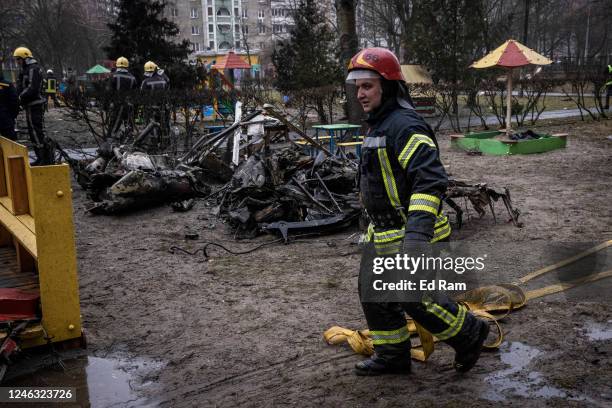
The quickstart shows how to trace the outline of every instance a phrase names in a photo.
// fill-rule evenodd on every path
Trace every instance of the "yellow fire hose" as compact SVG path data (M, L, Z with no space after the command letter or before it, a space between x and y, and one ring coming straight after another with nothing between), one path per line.
M455 300L462 304L475 315L493 322L497 335L493 341L485 344L484 348L496 348L503 342L503 332L499 322L512 311L523 307L529 300L564 291L583 284L600 280L612 276L612 270L596 273L564 283L555 284L529 291L525 291L519 286L537 277L577 261L589 255L602 250L612 245L612 239L571 257L521 277L516 284L506 284L492 285L474 289L456 296ZM323 333L324 341L331 345L341 344L346 342L356 353L368 356L373 354L374 350L372 342L369 336L369 330L359 330L355 331L334 325ZM418 335L419 342L411 348L411 358L420 361L425 361L434 352L434 343L438 341L434 336L411 319L407 317L407 327L411 335Z

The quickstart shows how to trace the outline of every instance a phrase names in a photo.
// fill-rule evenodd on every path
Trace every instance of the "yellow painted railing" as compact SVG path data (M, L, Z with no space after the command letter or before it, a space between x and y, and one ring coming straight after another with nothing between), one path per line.
M27 148L0 136L0 247L14 247L17 260L16 274L37 273L42 319L40 326L30 328L27 336L22 336L24 348L45 344L49 338L51 342L60 342L81 337L81 326L74 230L72 214L72 198L69 166L65 164L59 165L30 167Z

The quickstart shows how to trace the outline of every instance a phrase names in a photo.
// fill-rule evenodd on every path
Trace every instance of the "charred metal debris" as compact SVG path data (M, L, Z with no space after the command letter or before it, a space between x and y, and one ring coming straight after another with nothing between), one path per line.
M85 165L73 159L60 150L75 172L77 179L94 203L87 211L96 214L115 214L169 202L176 211L190 210L196 198L201 197L214 204L213 214L225 220L233 228L235 237L251 238L263 232L278 234L287 242L289 235L319 233L338 230L359 222L361 211L356 179L359 164L343 155L336 156L299 129L268 105L265 112L258 110L242 116L238 102L234 123L221 131L202 136L182 155L158 154L160 143L151 143L150 139L157 137L155 130L158 126L154 123L133 138L133 143L115 144L111 141L105 143L98 149L96 158ZM519 212L512 207L508 190L498 190L483 184L472 184L451 179L445 202L455 211L457 227L461 227L464 212L456 200L462 197L470 202L481 218L487 205L496 220L493 203L501 198L513 223L518 226ZM298 138L312 145L305 148L295 143ZM312 146L316 147L317 155L311 156Z

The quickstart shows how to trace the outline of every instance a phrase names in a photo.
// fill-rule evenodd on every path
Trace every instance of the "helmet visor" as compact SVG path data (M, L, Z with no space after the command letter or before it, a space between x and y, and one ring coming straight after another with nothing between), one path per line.
M383 77L375 71L364 69L356 69L358 70L353 70L349 72L345 82L353 84L359 79L380 79Z

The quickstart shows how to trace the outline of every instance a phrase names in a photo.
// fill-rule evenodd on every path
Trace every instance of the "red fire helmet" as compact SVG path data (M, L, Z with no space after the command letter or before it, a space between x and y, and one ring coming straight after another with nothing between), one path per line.
M346 81L350 81L365 77L354 72L365 70L374 71L387 80L393 80L406 81L402 73L399 61L395 55L389 50L382 48L367 48L358 52L351 60L348 67L349 74ZM352 71L355 74L351 75Z

